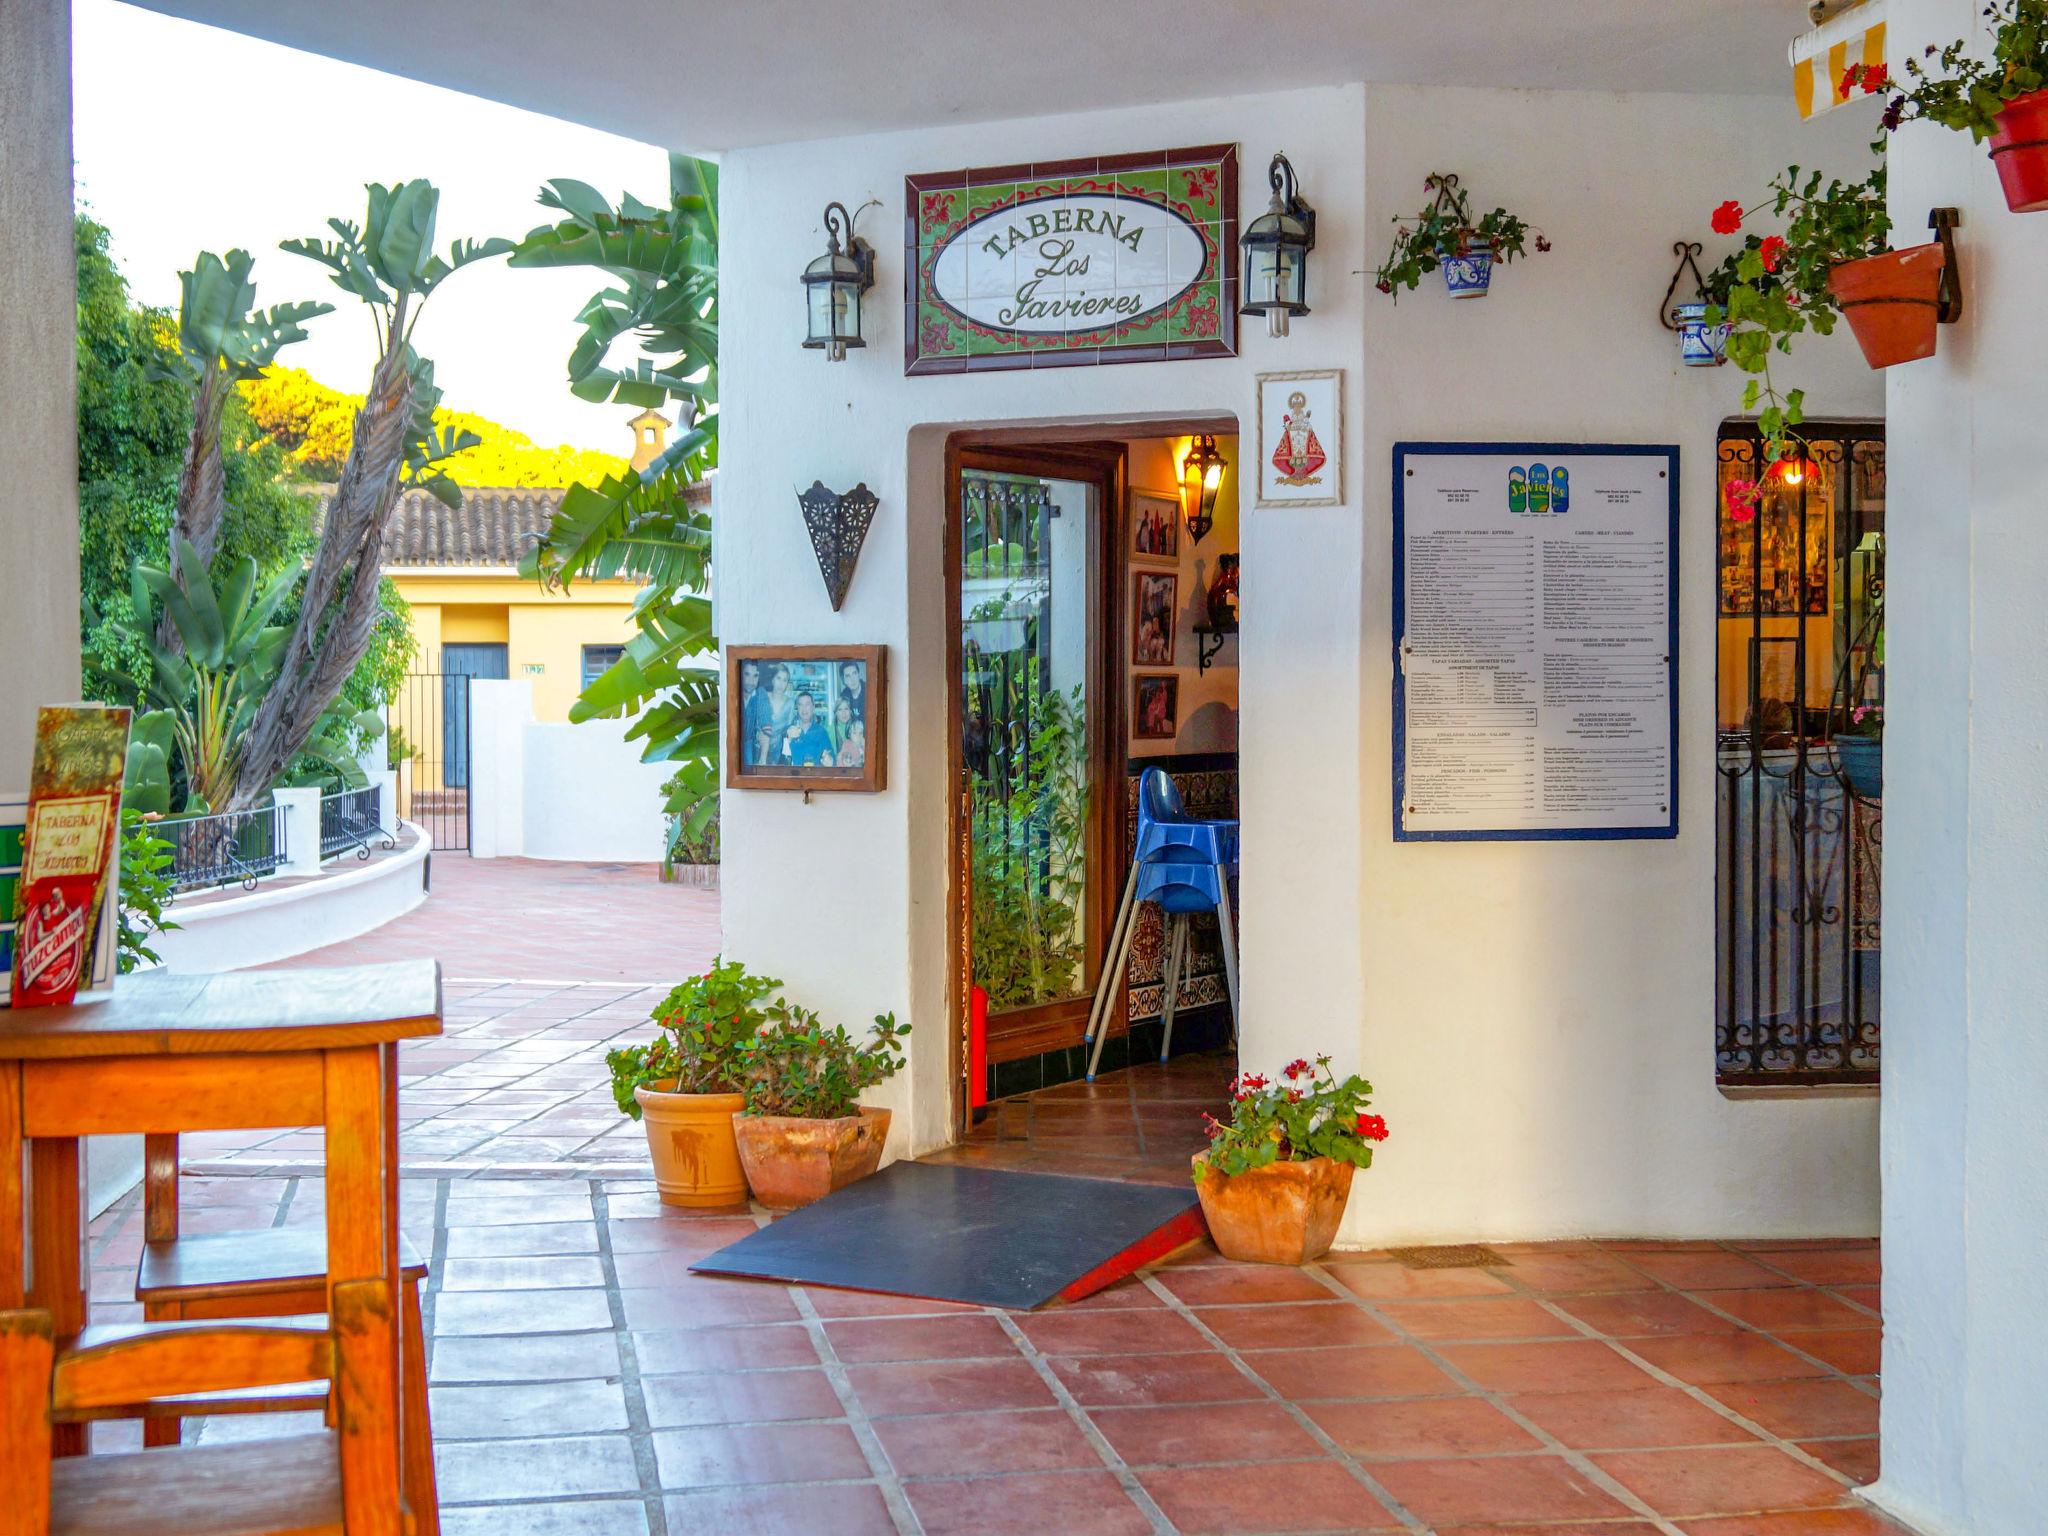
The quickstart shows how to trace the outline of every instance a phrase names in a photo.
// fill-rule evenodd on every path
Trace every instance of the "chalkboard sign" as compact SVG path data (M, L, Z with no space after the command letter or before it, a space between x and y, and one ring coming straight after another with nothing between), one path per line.
M1398 841L1670 838L1678 828L1677 695L1678 448L1674 446L1402 443L1393 448L1394 628L1393 832Z

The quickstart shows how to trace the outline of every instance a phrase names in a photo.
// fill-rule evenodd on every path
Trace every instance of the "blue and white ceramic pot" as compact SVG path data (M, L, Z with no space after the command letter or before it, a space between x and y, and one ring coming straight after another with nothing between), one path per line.
M1484 248L1475 248L1461 255L1446 252L1440 259L1448 291L1452 298L1482 297L1487 294L1494 262L1493 252Z
M1880 800L1882 793L1882 737L1836 736L1833 743L1844 779L1855 797L1867 801Z
M1682 364L1693 367L1712 367L1721 365L1725 360L1725 347L1731 327L1725 322L1710 327L1705 321L1707 304L1696 302L1676 305L1671 313L1678 324Z

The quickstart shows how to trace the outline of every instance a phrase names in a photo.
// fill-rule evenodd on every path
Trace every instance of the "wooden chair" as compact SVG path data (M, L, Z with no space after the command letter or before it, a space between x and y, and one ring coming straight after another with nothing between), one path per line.
M269 1228L217 1234L180 1234L178 1136L172 1133L145 1136L144 1243L134 1292L148 1321L222 1320L321 1314L326 1308L326 1242L319 1229ZM401 1456L406 1501L416 1520L418 1536L439 1536L438 1509L429 1413L421 1295L428 1264L400 1232L400 1388L403 1405ZM231 1394L192 1393L133 1404L126 1416L142 1417L145 1446L179 1445L184 1419L218 1414L278 1412L319 1408L333 1408L327 1383L314 1380Z
M47 1309L0 1310L0 1536L395 1536L414 1532L400 1499L392 1284L385 1278L339 1282L328 1324L148 1323L92 1328L59 1345ZM238 1444L68 1457L53 1456L53 1427L128 1413L134 1401L248 1386L280 1385L316 1379L333 1383L339 1428Z

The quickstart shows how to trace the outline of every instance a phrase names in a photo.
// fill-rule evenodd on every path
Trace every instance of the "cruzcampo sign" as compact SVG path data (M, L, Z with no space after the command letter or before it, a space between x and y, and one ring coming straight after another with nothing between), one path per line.
M906 373L916 374L1235 355L1236 146L1213 146L909 176L906 180L907 232L915 244L906 251Z

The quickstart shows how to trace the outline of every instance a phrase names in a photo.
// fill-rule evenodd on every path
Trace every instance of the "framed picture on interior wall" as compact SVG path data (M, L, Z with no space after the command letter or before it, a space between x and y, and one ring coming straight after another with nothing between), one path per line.
M1131 521L1131 555L1136 560L1175 563L1179 558L1181 511L1179 497L1175 493L1133 489L1130 493Z
M1139 666L1173 666L1174 659L1177 606L1177 575L1172 573L1140 571L1134 573L1132 617L1133 625L1132 663Z
M1134 677L1134 707L1132 738L1149 740L1172 739L1178 735L1177 704L1178 676L1173 674L1144 674Z
M885 788L886 699L885 646L731 645L725 651L725 784L734 788L874 792Z
M1343 403L1341 370L1257 374L1257 508L1339 506L1343 500Z

